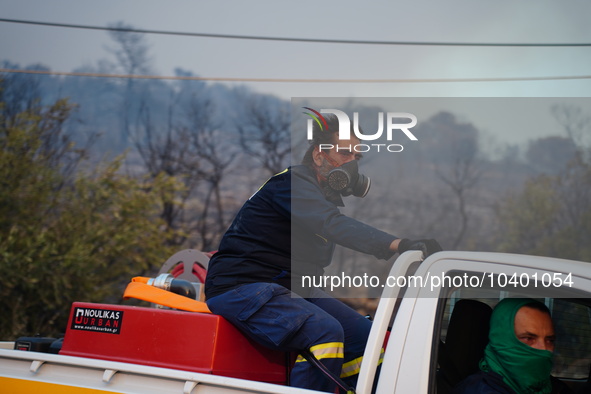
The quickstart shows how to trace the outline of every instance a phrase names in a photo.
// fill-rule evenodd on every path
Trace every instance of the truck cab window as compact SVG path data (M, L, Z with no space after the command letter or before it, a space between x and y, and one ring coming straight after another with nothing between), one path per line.
M488 340L488 320L493 309L500 300L507 297L527 296L491 289L473 289L463 288L452 291L448 298L440 300L441 320L438 326L439 346L437 350L437 368L433 391L442 394L449 393L458 382L478 370L478 364ZM590 379L591 363L591 299L535 298L547 306L551 313L556 337L552 376L558 378L575 392L591 385Z

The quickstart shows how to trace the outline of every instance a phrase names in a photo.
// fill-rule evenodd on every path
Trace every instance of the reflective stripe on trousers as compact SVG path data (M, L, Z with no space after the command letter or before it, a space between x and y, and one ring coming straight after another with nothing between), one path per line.
M319 360L327 358L338 358L342 359L344 356L344 344L341 342L330 342L332 343L319 344L311 347L310 352ZM298 355L296 362L303 362L307 361L302 355Z
M356 383L359 363L364 351L371 326L371 322L340 301L330 297L320 290L313 291L312 298L303 299L282 286L272 283L255 283L243 285L206 301L212 313L223 316L243 332L257 342L274 349L298 352L303 349L310 349L327 369L337 376L341 375L344 361L352 369L345 378L347 384L354 387ZM314 366L300 359L293 367L290 378L292 386L330 392L334 392L336 385Z

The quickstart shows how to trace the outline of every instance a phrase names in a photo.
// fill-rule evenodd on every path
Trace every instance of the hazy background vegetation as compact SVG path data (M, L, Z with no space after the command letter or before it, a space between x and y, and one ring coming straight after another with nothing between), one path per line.
M214 250L237 210L267 177L290 165L290 102L242 88L202 82L58 76L6 73L0 75L0 278L0 338L9 339L32 334L53 335L63 332L72 301L119 302L123 287L133 275L153 275L168 257L180 249ZM589 109L558 105L550 109L559 125L554 136L539 138L520 145L502 144L492 151L483 132L449 112L437 113L417 128L417 132L437 131L420 149L399 155L395 165L369 174L377 185L387 172L389 181L373 188L367 199L349 202L345 213L403 237L434 237L447 249L514 252L591 261L591 158L587 139L591 125ZM112 57L75 71L141 74L150 70L149 45L141 34L112 32ZM339 249L332 269L385 275L390 265ZM4 61L4 69L47 70L43 65L19 65ZM190 72L178 69L177 76L191 76Z

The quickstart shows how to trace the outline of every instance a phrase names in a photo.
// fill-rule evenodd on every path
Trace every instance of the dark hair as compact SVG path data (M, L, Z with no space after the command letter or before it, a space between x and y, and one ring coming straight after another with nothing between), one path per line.
M528 307L545 313L551 316L551 315L550 311L546 305L540 302L536 301L532 302L531 302L524 305L521 307Z
M323 117L326 121L326 125L323 126L324 130L321 128L317 122L313 122L313 129L312 127L313 138L309 141L310 145L304 155L301 164L313 167L313 150L321 144L334 144L338 141L339 123L337 116L333 114L328 114ZM350 131L354 133L353 124L352 122Z
M337 116L333 114L329 114L323 117L326 121L326 125L322 130L317 122L313 122L313 129L312 127L313 138L309 142L310 145L306 151L301 162L301 164L313 167L313 150L321 144L334 144L336 140L339 129L339 124Z

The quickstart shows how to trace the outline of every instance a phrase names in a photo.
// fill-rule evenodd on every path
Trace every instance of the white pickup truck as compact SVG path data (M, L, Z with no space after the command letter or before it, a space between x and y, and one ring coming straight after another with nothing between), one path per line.
M554 374L577 392L589 392L589 373L591 362L591 267L590 263L521 255L478 252L439 252L422 261L421 253L411 251L397 257L389 274L391 286L384 287L365 352L356 393L370 393L375 381L378 394L446 394L456 382L474 370L486 341L487 320L492 306L500 299L511 296L526 296L542 299L552 311L557 337ZM0 391L8 393L193 393L271 393L302 394L310 391L287 386L289 357L258 348L224 325L218 317L201 313L138 307L83 303L73 306L62 349L59 354L14 350L14 343L4 342L0 354ZM389 335L380 374L375 374L381 349L388 331ZM195 327L192 319L216 319L211 327ZM149 315L148 320L134 322L146 309L163 315ZM83 311L94 309L92 323L83 320Z

